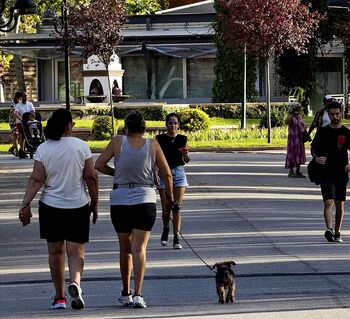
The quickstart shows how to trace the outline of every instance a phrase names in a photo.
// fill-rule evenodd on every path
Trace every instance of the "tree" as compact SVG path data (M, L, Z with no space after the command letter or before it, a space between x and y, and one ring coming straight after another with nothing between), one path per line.
M215 45L217 50L216 57L215 73L216 77L213 87L213 93L212 102L240 102L243 98L243 73L244 55L242 50L229 47L225 44L220 34L216 33L214 39ZM247 96L248 100L253 100L257 93L255 87L256 78L255 57L248 57L247 70ZM219 0L215 0L214 6L218 14L222 9Z
M270 58L273 54L280 55L285 49L293 49L298 53L303 53L307 52L307 44L314 35L322 16L317 10L311 11L309 7L301 3L300 0L239 0L231 1L221 0L221 4L223 9L218 18L217 30L221 33L226 44L233 47L242 49L246 46L249 53L263 58L265 62L266 76L268 144L271 140L271 113L270 94L269 71L269 62Z
M309 6L310 10L312 11L316 10L326 17L320 21L315 38L310 41L307 46L307 53L298 55L295 50L287 50L280 56L276 60L278 74L282 84L285 89L284 93L288 95L292 88L300 87L303 88L305 93L304 96L306 101L311 101L312 97L315 97L317 61L317 53L324 50L324 44L331 42L333 38L338 32L335 27L335 21L344 21L344 16L342 16L341 11L333 12L330 14L325 15L327 11L327 1L311 0L303 0L302 3Z
M65 41L70 47L77 46L83 47L83 55L85 59L90 57L96 55L101 63L105 66L108 74L109 66L114 60L118 45L122 39L122 31L127 21L126 9L123 3L112 0L91 0L88 4L77 7L71 7L69 11L69 26L68 33L63 35L63 46ZM114 125L114 121L113 102L110 79L108 76L108 83L112 121L112 137L115 132Z
M128 9L128 13L131 15L139 15L152 14L157 11L166 9L170 3L166 0L126 0L126 5Z

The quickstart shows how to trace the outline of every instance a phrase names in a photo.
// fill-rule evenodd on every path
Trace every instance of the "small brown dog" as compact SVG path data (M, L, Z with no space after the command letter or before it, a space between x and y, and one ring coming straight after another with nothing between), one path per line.
M225 303L234 303L235 287L235 277L234 272L232 267L237 264L233 261L229 261L227 262L223 262L217 263L212 267L217 269L216 277L215 277L217 293L219 297L219 303L223 304ZM227 288L227 294L225 293ZM226 294L226 299L225 297Z

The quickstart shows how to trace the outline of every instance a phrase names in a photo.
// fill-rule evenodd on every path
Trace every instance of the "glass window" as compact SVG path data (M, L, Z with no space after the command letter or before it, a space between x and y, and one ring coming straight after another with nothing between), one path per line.
M72 101L79 97L84 95L83 76L82 72L83 68L83 61L75 59L70 59L70 95ZM64 65L64 61L58 61L58 101L65 101L65 78Z
M161 55L163 56L156 56L154 66L153 66L155 77L154 85L152 85L152 92L155 92L155 99L178 98L183 99L183 80L182 59Z
M143 56L128 56L122 58L122 66L124 70L123 81L123 93L129 95L133 99L147 99L147 76L144 58Z
M151 98L154 99L179 98L183 98L183 91L182 87L183 83L182 66L182 59L174 58L161 55L155 55L151 54L151 78L149 78L151 90ZM126 56L122 58L122 63L124 71L123 82L123 92L134 99L147 99L147 91L148 87L147 80L147 73L144 55L140 56Z
M214 68L215 64L215 58L196 58L187 60L187 77L188 81L187 85L188 91L188 98L212 98L212 93L213 85L215 78Z

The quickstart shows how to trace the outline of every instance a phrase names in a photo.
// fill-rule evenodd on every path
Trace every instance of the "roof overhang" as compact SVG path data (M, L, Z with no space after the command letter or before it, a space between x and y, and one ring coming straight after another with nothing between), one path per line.
M132 16L123 32L123 39L119 47L119 54L123 55L135 52L140 51L141 45L146 45L146 49L158 53L176 57L192 57L215 52L215 49L212 44L214 33L212 26L212 22L214 18L214 14L197 14L183 15L176 14L172 15L154 15ZM26 34L18 34L12 33L4 34L0 39L0 50L19 55L40 59L49 59L63 57L63 51L58 48L58 40L52 27L40 28L38 33ZM70 55L81 55L83 49L79 48L74 48Z

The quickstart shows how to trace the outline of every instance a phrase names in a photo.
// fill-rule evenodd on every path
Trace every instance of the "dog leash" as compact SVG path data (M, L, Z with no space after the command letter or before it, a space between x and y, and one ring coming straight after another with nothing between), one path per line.
M180 233L179 234L187 245L198 258L212 271L215 273L217 272L214 269L214 268L207 264L203 258L199 256L199 255L192 247L185 238L179 229L177 229L171 216L169 216L171 221L172 221L173 226L176 232Z

